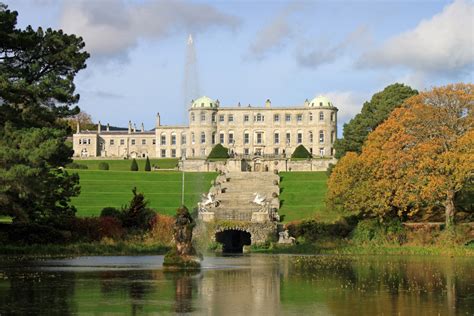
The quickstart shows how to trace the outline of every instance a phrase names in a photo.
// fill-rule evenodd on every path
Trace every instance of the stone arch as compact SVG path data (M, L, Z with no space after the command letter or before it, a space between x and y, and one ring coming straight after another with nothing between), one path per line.
M215 237L216 241L222 244L222 248L224 253L243 253L243 246L247 245L251 245L251 233L245 230L239 229L224 229L216 232Z

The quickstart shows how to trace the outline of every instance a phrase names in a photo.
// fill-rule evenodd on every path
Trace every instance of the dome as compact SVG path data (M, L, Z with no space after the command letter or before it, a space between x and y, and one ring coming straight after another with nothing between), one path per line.
M206 96L203 96L193 101L191 107L194 108L214 108L218 107L219 101L215 101L210 98Z
M309 102L308 106L311 107L318 107L323 106L327 107L331 107L333 106L332 102L326 97L321 95L314 98Z

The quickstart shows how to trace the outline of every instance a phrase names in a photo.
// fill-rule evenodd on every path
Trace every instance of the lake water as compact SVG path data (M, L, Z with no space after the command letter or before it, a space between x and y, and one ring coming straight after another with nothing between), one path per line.
M80 257L69 259L27 261L0 259L0 315L12 314L85 315L124 315L192 313L202 315L371 315L474 315L474 258L401 257L397 256L378 257L374 256L305 256L248 254L239 256L218 256L205 258L202 271L198 273L175 273L162 271L163 256Z

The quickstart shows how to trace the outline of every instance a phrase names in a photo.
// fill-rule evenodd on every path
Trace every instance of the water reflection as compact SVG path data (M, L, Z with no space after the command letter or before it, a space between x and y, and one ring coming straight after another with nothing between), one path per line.
M394 257L383 258L377 257L297 256L247 255L249 256L205 258L203 271L196 273L179 273L163 272L160 266L153 266L152 261L160 261L163 257L143 257L144 267L139 266L140 257L125 257L115 260L110 258L96 257L40 262L15 262L0 260L0 314L130 314L134 315L187 313L213 315L229 314L268 315L286 314L355 315L411 315L471 315L474 310L474 258Z

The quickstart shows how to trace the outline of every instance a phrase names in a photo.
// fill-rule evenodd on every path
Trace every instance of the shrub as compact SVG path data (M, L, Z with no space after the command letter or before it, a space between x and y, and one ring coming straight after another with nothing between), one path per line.
M131 163L130 170L133 171L138 171L139 169L136 159L133 159Z
M173 232L175 219L171 216L162 215L160 214L156 214L152 221L151 226L151 236L157 241L167 244L171 242L173 238Z
M83 218L75 218L72 222L71 226L71 230L72 238L76 241L90 242L97 241L101 240L100 229L100 218L96 217L85 217Z
M209 154L207 158L210 159L224 159L229 158L228 148L225 147L221 144L216 144L213 148Z
M313 220L307 220L291 222L286 225L285 228L288 229L290 236L297 238L304 238L305 240L312 241L331 238L344 238L349 235L353 228L344 218L334 223L328 223L320 222Z
M335 166L335 164L331 163L330 162L326 171L326 174L328 178L330 177Z
M151 171L151 166L150 161L147 155L145 166L145 169L143 170L147 171Z
M67 164L64 166L69 169L88 169L88 166L86 165L81 164L74 162Z
M119 209L112 207L104 207L101 212L100 217L113 217L119 219L121 219L122 215L121 211Z
M0 230L4 232L4 238L8 240L8 242L13 243L24 244L28 245L35 244L52 244L63 243L67 241L68 237L66 233L58 230L50 226L31 223L16 223L12 224L4 224L0 225Z
M311 158L312 156L310 152L302 145L299 145L294 151L291 157L292 158Z
M122 211L122 222L124 227L133 229L146 230L150 229L153 220L155 216L155 211L147 207L148 203L145 199L143 193L137 193L136 187L132 189L133 195L132 199L129 205L125 207Z
M401 222L397 219L393 219L386 222L380 222L376 219L369 219L360 221L352 233L352 240L360 244L365 244L373 242L379 244L402 244L406 242L407 238L406 231Z
M109 164L105 162L100 162L98 166L98 169L101 170L109 170Z
M124 234L124 230L121 222L118 218L114 217L104 216L106 217L100 217L99 222L99 233L100 239L107 238L111 238L115 240L122 238Z

